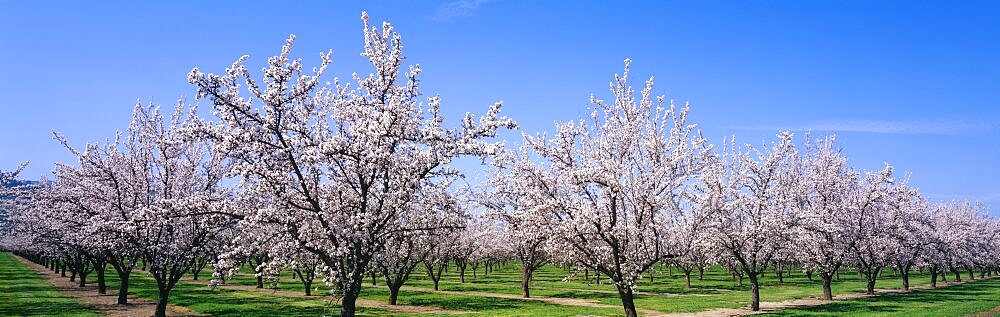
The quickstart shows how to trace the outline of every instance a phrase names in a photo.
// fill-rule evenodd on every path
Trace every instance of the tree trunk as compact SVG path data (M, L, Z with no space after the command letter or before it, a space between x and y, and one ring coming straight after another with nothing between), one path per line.
M751 311L760 311L760 301L759 282L756 273L752 273L748 275L751 285Z
M618 286L618 292L620 297L622 301L625 312L625 317L637 317L637 311L634 302L634 295L631 289L626 287Z
M703 280L704 276L704 271L705 271L704 267L699 267L698 269L699 275L698 280Z
M127 305L127 299L129 284L129 277L130 277L128 272L124 273L126 274L119 273L119 280L120 280L118 293L117 304L120 305Z
M459 266L460 279L460 283L465 283L465 273L466 269L465 265L460 265L462 266Z
M311 296L311 281L305 281L307 282L303 282L305 294L307 296Z
M967 268L969 280L974 280L975 278L974 274L974 270L970 267L971 268Z
M66 277L66 272L67 266L65 262L64 261L61 265L60 272L61 277Z
M402 284L403 283L390 283L389 288L390 292L388 302L389 305L397 305L397 300L400 288L401 288Z
M263 288L263 276L259 274L256 277L256 288Z
M904 291L908 291L909 289L909 271L908 269L904 269L899 272L901 276L902 282L902 287Z
M955 282L962 282L961 276L961 272L958 270L954 270L955 278Z
M354 317L356 312L356 301L359 296L360 289L356 291L352 290L345 291L344 295L342 298L341 317Z
M866 281L867 279L866 288L866 293L870 295L874 295L875 293L875 289L874 291L876 280L875 276L873 275L870 276L866 275Z
M84 287L86 284L86 276L87 274L81 272L79 276L79 282L78 286L80 287Z
M823 300L832 300L833 298L831 285L833 277L833 273L821 273L821 275L823 286Z
M158 290L158 299L156 307L154 317L166 317L166 310L168 302L169 290L164 289L161 286Z
M98 265L96 269L97 271L98 293L103 295L107 294L107 287L105 277L106 262L102 261L101 260L101 264Z
M691 274L690 270L684 270L685 282L685 288L691 289Z
M931 277L931 287L936 289L937 285L938 273L936 269L932 268L930 271Z
M522 293L524 298L530 298L529 284L532 277L532 270L527 266L522 266L522 272L521 283Z

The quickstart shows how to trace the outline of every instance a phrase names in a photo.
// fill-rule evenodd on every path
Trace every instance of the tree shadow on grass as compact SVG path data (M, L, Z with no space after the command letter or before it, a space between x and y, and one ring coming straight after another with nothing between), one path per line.
M1000 302L1000 281L990 280L934 289L918 290L906 293L886 293L876 297L840 301L817 306L785 310L768 315L771 316L830 316L843 315L847 313L873 315L897 313L928 314L927 309L960 303L965 303L983 300Z

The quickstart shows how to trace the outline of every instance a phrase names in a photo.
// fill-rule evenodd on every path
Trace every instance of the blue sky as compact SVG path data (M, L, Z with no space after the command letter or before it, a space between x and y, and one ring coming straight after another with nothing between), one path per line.
M608 97L607 82L622 69L622 59L631 58L636 79L656 75L655 93L692 105L692 118L716 144L734 133L741 142L761 144L779 129L812 130L814 135L834 131L855 167L877 170L885 161L913 174L911 182L933 200L980 199L1000 210L1000 21L1000 1L677 1L584 3L467 0L450 2L320 1L297 3L262 2L118 2L72 3L37 1L3 1L0 13L0 111L0 169L9 169L25 159L33 162L23 175L32 179L49 173L54 162L70 162L72 158L51 136L52 129L65 133L75 146L113 136L115 130L126 128L135 100L168 104L195 94L185 77L192 67L219 73L241 54L251 54L249 65L260 68L292 32L298 37L294 53L308 66L317 65L319 52L332 48L335 60L330 73L342 78L354 71L368 72L361 57L360 11L367 10L375 22L389 20L403 36L408 62L422 64L424 92L443 97L443 108L454 126L466 111L480 113L498 99L528 134L551 129L554 122L578 118L587 113L589 95Z

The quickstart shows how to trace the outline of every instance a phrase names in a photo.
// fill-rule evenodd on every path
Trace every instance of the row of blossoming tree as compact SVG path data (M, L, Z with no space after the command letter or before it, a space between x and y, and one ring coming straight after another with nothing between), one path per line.
M854 270L866 278L869 294L884 268L900 273L905 290L911 270L927 270L934 285L942 274L992 274L1000 268L1000 223L976 203L931 204L888 165L876 172L853 169L831 136L798 140L782 131L771 144L751 147L728 137L721 148L713 146L688 119L689 108L653 95L652 77L637 94L629 81L629 66L611 82L612 101L591 98L591 117L558 124L554 135L525 135L519 147L506 147L497 131L518 128L496 102L481 116L466 115L460 128L445 128L439 97L425 98L419 88L419 65L403 69L402 42L389 23L374 28L364 14L364 52L374 72L322 84L332 53L321 53L321 65L307 72L300 61L289 59L293 36L255 80L242 57L219 75L193 69L187 78L197 89L197 99L211 103L211 117L200 117L196 108L180 103L166 114L154 105L136 105L131 125L113 138L76 149L62 135L55 135L77 158L77 163L56 165L53 179L4 191L3 246L84 283L96 271L100 292L105 294L104 273L109 264L119 276L118 304L126 304L130 274L138 268L155 278L159 293L156 316L164 316L171 290L185 274L197 277L207 266L213 270L213 283L221 283L247 263L255 270L259 287L282 272L292 271L309 295L317 278L340 299L342 316L353 316L365 277L381 277L390 290L389 304L395 304L401 287L419 267L437 285L449 264L456 268L463 283L469 269L474 276L511 260L521 264L523 296L528 297L534 271L547 264L557 264L610 281L618 290L626 316L637 316L633 298L641 279L665 264L680 269L690 285L691 273L718 264L751 284L753 310L759 309L760 277L771 269L779 276L793 266L821 277L824 299L832 299L831 282L839 270ZM490 179L476 186L463 186L463 174L450 163L461 157L481 158ZM17 174L0 173L6 186Z

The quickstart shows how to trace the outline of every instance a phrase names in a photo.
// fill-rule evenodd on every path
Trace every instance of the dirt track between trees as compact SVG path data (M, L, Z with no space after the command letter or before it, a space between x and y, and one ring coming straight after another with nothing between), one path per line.
M118 317L153 316L155 311L155 302L133 296L128 296L128 306L117 305L117 288L109 288L106 295L99 294L95 279L83 287L79 287L77 282L70 282L68 277L63 277L41 265L32 262L18 256L14 255L17 260L36 271L52 285L63 293L76 299L84 305L93 309L105 316ZM174 305L167 305L167 316L209 316L203 314L199 314L187 308ZM96 278L96 274L92 274L87 278Z

